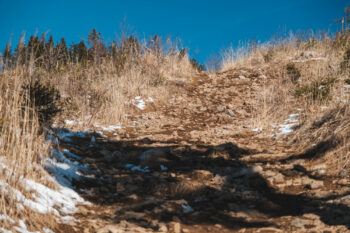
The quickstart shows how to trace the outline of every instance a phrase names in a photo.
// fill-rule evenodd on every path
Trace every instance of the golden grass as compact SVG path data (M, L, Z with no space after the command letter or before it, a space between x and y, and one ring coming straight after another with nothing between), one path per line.
M273 44L265 44L256 46L252 48L227 49L223 54L222 71L249 69L251 73L259 71L261 82L258 95L253 105L255 116L251 121L252 127L260 127L273 134L272 124L281 124L291 113L299 113L298 121L303 126L294 132L291 143L302 151L309 149L311 144L316 144L330 137L338 137L336 145L324 155L338 170L342 167L349 167L350 163L349 154L349 136L343 132L350 132L349 114L335 114L332 118L335 122L336 128L327 123L319 129L305 127L309 126L328 114L341 111L349 104L350 98L349 90L345 86L350 71L346 55L349 48L350 34L339 34L335 37L324 36L318 39L299 40L295 37L291 37Z
M87 67L81 66L69 65L64 72L45 75L51 78L50 82L54 84L61 93L64 106L63 119L70 119L74 118L82 122L80 129L96 123L105 124L115 124L121 122L125 119L126 114L131 114L136 108L126 103L131 101L136 96L140 96L144 99L151 97L158 103L165 103L174 90L168 85L171 80L181 79L185 80L196 72L189 60L187 55L181 56L179 51L173 50L170 52L161 51L158 53L145 47L142 54L141 53L128 58L125 64L122 72L117 70L112 60L108 59L103 60L100 66L91 66Z
M51 183L46 172L43 168L43 162L50 152L50 145L45 142L44 135L38 135L43 125L39 125L38 116L34 109L28 106L28 102L23 94L23 87L29 84L34 80L38 80L42 83L54 86L59 92L61 96L59 107L61 111L54 120L60 125L66 119L79 121L83 124L74 125L74 129L85 129L97 123L102 124L116 124L125 120L126 114L131 114L138 111L134 106L125 103L140 95L144 99L151 97L159 104L166 102L174 90L168 84L173 80L186 79L196 72L186 55L181 54L175 47L166 51L161 49L156 51L143 45L142 52L128 56L124 65L124 69L120 70L110 58L103 59L99 65L67 64L54 71L48 71L38 66L32 61L27 64L1 70L0 77L0 181L8 186L0 187L0 213L12 218L17 223L13 225L8 221L0 221L0 225L6 229L12 229L20 220L24 220L29 230L41 230L45 227L55 230L58 226L53 214L42 215L25 208L21 210L9 189L16 189L20 191L28 198L32 198L31 193L27 192L21 183L22 179L30 179L55 189L55 184ZM6 165L9 169L3 169L1 165Z
M28 229L32 227L40 230L44 226L54 229L55 225L54 220L52 215L45 216L38 214L33 215L31 210L20 208L14 198L16 195L12 192L12 188L17 189L30 199L30 194L26 192L21 182L24 179L32 179L40 183L53 187L54 185L47 179L47 175L42 166L42 162L48 154L49 145L45 141L43 135L38 135L39 125L34 111L25 105L25 101L21 93L21 88L26 82L24 70L19 69L18 70L6 71L0 74L0 165L0 182L2 182L0 189L0 213L12 218L18 225L18 220L21 219L26 221ZM10 230L12 226L9 221L5 221L0 226Z

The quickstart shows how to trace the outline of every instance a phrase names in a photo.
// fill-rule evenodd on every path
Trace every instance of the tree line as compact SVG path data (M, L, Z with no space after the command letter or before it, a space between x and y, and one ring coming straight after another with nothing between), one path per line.
M11 47L11 41L8 42L2 53L3 66L2 69L9 69L19 65L32 65L43 68L49 71L56 70L69 64L94 65L98 66L105 60L113 61L117 68L122 69L127 59L128 58L140 56L142 48L138 39L134 36L127 37L119 42L113 41L108 46L101 37L101 33L94 28L88 35L87 43L83 40L78 43L74 43L69 46L63 36L60 41L55 43L52 35L51 34L47 40L46 34L42 34L40 38L32 35L26 43L24 41L24 36L22 36L14 50ZM147 48L152 50L156 54L162 53L162 47L160 38L156 35L150 40L149 39ZM192 58L191 62L195 69L200 71L204 70L204 66L199 64L196 60ZM183 57L187 52L189 50L182 49L179 54Z

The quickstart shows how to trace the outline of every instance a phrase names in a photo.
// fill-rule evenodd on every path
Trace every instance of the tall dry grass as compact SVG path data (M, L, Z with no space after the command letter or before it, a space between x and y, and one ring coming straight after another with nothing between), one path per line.
M12 192L13 188L19 190L25 195L30 197L30 193L26 192L21 182L25 179L32 179L40 183L54 187L47 178L47 174L43 169L43 161L49 152L49 145L46 143L43 135L39 135L39 123L34 109L28 106L23 94L23 87L28 81L26 77L26 71L22 69L17 69L9 71L5 71L0 74L0 183L0 213L9 217L18 223L20 219L26 221L28 229L40 229L44 226L54 229L55 225L52 215L44 216L33 212L29 209L23 208L16 202L16 194ZM14 226L8 221L3 221L1 227L9 229Z
M62 115L64 119L76 119L82 122L81 127L87 127L93 123L110 124L115 124L124 120L126 115L131 114L138 109L128 104L135 96L140 96L144 99L151 97L159 104L167 102L169 97L176 90L173 88L169 88L169 83L175 80L181 80L184 82L192 75L197 72L190 62L187 54L183 54L177 46L168 41L166 47L159 46L156 50L149 47L145 42L140 44L141 47L137 49L131 49L132 53L127 54L122 71L111 58L104 58L98 66L87 66L72 64L68 64L61 73L48 73L39 69L37 72L44 72L43 76L51 77L49 82L55 85L62 96L63 110Z
M25 220L29 230L41 230L44 226L53 230L59 229L53 215L43 216L19 205L11 192L12 188L19 190L29 198L33 197L26 191L21 183L22 179L32 179L39 183L55 188L55 185L50 182L43 167L43 161L49 155L50 145L46 142L43 134L51 122L41 122L38 111L46 106L37 107L31 103L38 101L28 99L33 97L29 94L31 86L36 81L44 87L49 87L57 91L60 95L60 99L53 103L60 111L52 120L59 124L66 119L83 122L74 127L84 128L89 127L97 123L104 124L115 124L124 120L126 115L139 110L127 103L136 96L141 96L145 99L151 97L159 104L168 101L168 97L175 91L169 84L174 80L181 80L185 82L188 77L197 72L192 65L187 55L179 50L176 44L168 41L165 47L160 45L155 49L150 47L144 42L139 49L129 49L130 53L125 55L122 69L112 58L106 57L100 60L98 65L68 62L67 64L58 66L54 69L45 69L45 64L37 65L30 54L31 59L24 64L16 60L11 67L4 66L5 62L1 60L0 69L0 184L0 213L10 217L18 224L18 220ZM14 226L8 221L0 221L2 227L10 230Z
M350 94L346 86L350 71L349 67L350 45L350 33L331 36L326 35L306 37L291 36L282 40L258 45L243 47L237 49L229 48L223 54L222 71L249 69L252 72L258 72L260 81L259 93L253 105L255 110L255 117L252 121L253 127L261 127L273 134L273 124L281 124L290 114L299 113L298 121L301 127L292 134L291 144L298 147L300 151L310 149L310 145L316 145L331 135L341 137L327 152L325 157L333 159L334 164L343 164L343 167L349 167L350 163L348 148L350 144L348 135L333 127L328 124L323 125L321 129L305 128L331 112L338 121L339 126L346 128L341 130L350 131L350 126L346 123L350 116L346 114L338 115L334 114L349 104ZM329 132L325 134L317 134L316 131ZM338 156L327 156L333 153ZM335 162L342 158L341 163Z

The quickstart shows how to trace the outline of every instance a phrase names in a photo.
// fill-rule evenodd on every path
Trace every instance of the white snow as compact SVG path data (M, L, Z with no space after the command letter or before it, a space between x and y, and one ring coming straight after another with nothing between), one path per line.
M314 58L306 59L302 59L292 60L292 62L297 63L303 63L309 61L328 61L328 58L326 57L316 57Z
M261 129L263 128L260 127L252 129L253 132L259 132L263 130Z
M16 230L17 231L21 233L40 233L39 231L35 231L35 232L28 231L27 227L24 221L25 220L19 220L19 227L14 227Z
M41 211L44 213L50 212L47 210L52 210L55 206L59 207L59 212L66 215L74 213L77 209L76 204L87 204L77 193L70 189L61 186L59 190L54 190L32 180L25 179L24 183L26 190L30 192L34 191L38 194L33 195L35 201L45 207L46 207L46 211ZM58 214L55 210L54 212Z
M142 110L144 110L146 106L146 102L154 102L154 99L150 97L149 97L145 100L140 96L136 96L135 98L131 100L131 103L133 105ZM125 102L125 104L130 104L130 102L126 101L128 102Z
M149 167L147 166L143 168L140 167L142 166L139 166L131 164L126 164L125 167L126 168L130 169L132 171L138 171L146 173L146 172L150 172Z
M117 129L121 129L124 128L120 125L109 125L111 126L105 126L107 127L102 126L101 129L104 131L111 132Z
M55 233L53 231L47 228L43 228L43 232L46 233Z
M81 160L81 157L77 155L76 155L68 150L66 149L63 150L63 151L65 155L72 158L76 160Z
M297 125L298 125L298 120L296 118L300 115L298 114L292 114L286 119L284 120L285 124L282 124L278 125L279 129L279 133L275 134L278 135L286 135L292 132L293 132L293 127Z
M15 222L13 219L8 216L1 214L0 215L0 221L6 221L11 224L14 224Z
M85 172L90 171L89 166L87 165L81 164L76 161L73 162L69 160L69 159L65 157L63 152L57 149L54 149L54 157L46 160L45 167L48 170L58 183L63 185L67 187L73 188L71 184L71 183L73 179L80 180L81 178L77 171L81 171Z
M194 212L194 210L191 206L183 204L181 204L182 208L183 208L183 212L185 213L189 213Z
M72 120L65 120L65 124L70 125L75 125L78 123L76 121Z
M138 108L142 110L145 109L146 104L145 101L140 97L142 96L136 96L132 101L131 99L131 103Z
M73 221L74 222L81 222L72 216L63 216L62 218L61 216L62 223L67 224L68 224Z
M160 165L160 169L163 171L164 171L168 170L166 166L162 165Z
M13 232L4 228L0 227L0 232L3 233L13 233Z

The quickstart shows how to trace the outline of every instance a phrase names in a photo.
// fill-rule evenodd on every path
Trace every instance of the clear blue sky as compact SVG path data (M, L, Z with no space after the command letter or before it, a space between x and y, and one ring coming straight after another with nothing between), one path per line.
M83 39L87 39L88 32L95 28L102 33L102 37L107 41L117 39L120 34L121 24L125 22L140 37L148 37L156 33L164 37L169 36L181 38L185 46L191 49L190 54L201 62L205 62L211 54L217 54L224 48L231 45L236 46L241 42L246 42L253 39L263 41L267 41L277 33L300 30L305 31L311 28L315 31L322 30L334 32L338 25L332 21L344 15L344 9L350 1L340 0L235 0L228 1L220 0L178 0L174 1L160 0L146 0L142 1L134 0L95 1L89 0L82 1L78 0L43 1L39 0L0 0L0 48L3 49L11 35L13 44L17 44L18 39L22 31L26 32L27 38L37 31L39 35L47 31L58 41L63 35L69 43L78 42Z

